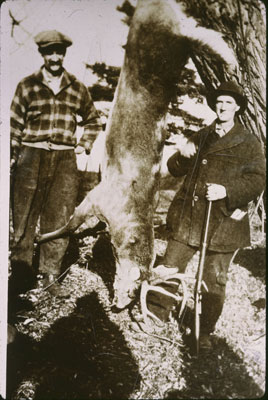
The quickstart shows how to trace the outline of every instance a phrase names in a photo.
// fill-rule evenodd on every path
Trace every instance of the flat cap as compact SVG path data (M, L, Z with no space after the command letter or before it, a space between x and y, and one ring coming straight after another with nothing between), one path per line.
M65 46L66 47L70 47L68 46L72 45L72 40L67 36L55 30L52 30L48 31L43 31L37 34L34 39L35 43L37 44L39 48L44 48L54 44L60 44Z

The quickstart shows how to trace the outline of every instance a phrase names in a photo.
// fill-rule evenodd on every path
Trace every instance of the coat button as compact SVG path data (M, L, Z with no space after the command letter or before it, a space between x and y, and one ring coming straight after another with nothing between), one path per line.
M194 201L198 201L199 199L199 198L196 194L194 197Z
M206 165L207 163L207 159L203 159L202 162L203 165Z

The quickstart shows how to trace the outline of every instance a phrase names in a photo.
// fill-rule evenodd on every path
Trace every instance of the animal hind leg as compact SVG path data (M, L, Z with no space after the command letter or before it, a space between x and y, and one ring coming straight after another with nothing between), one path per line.
M99 194L99 185L91 191L80 204L75 210L74 213L66 224L60 228L52 232L47 233L39 235L37 235L36 240L39 243L44 243L44 242L63 237L68 236L75 232L85 221L87 219L91 216L98 214L97 210L98 210L95 204L97 204L97 194Z

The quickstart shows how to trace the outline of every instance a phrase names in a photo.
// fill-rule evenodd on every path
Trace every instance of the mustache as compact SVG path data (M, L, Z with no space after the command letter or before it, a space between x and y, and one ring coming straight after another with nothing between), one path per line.
M63 63L59 62L51 62L48 64L53 65L60 65Z

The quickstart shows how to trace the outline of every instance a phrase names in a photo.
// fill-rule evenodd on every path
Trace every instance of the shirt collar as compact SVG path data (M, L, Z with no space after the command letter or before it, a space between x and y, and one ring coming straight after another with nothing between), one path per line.
M234 121L231 121L230 123L224 126L224 128L223 129L222 125L216 122L215 128L215 132L221 137L228 133L233 127L235 125Z
M43 76L46 82L50 83L52 82L61 81L61 80L63 76L63 71L61 75L57 76L53 76L49 74L48 73L45 67L43 66L41 69Z
M61 77L60 88L63 89L70 85L71 84L76 80L76 78L73 74L69 73L64 69L63 68L63 73ZM48 84L43 73L44 66L43 65L40 69L31 75L32 78L38 81L40 81L47 85L49 85Z

